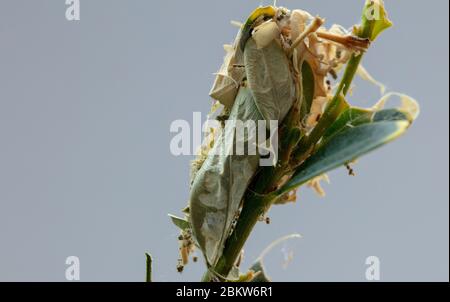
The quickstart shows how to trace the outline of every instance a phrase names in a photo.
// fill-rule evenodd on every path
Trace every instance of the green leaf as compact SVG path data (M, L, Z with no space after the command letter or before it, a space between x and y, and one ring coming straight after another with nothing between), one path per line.
M321 175L356 159L363 155L392 141L404 133L410 125L410 122L404 121L385 121L361 125L344 131L335 135L313 155L299 167L297 171L289 182L277 192L278 196L284 194L304 184L313 178Z
M375 113L372 119L374 121L372 122L389 121L411 121L411 120L407 113L397 109L387 109L376 112Z
M171 215L169 214L170 219L172 220L173 224L183 231L184 231L190 228L190 223L186 220L182 218L176 217L178 216Z
M374 111L370 110L352 107L343 112L335 122L334 124L330 126L324 135L322 139L322 145L326 143L331 137L341 132L360 125L374 122L391 121L405 121L412 122L408 114L398 109L386 109L378 111Z
M313 71L310 65L305 60L302 65L302 82L303 94L302 111L302 115L300 116L304 116L310 112L314 97L315 93L315 79Z
M358 108L353 108L353 107L345 110L332 125L328 128L323 137L322 141L328 141L330 137L338 133L348 129L362 124L372 122L373 113L372 111Z
M351 107L342 112L332 125L327 129L322 139L321 144L322 145L326 144L331 137L341 132L360 125L374 122L391 121L406 121L411 123L419 116L420 108L416 100L404 94L396 93L390 93L383 96L379 102L373 107L369 109L364 109L355 107ZM399 97L401 102L400 106L394 108L384 109L386 105L393 97Z

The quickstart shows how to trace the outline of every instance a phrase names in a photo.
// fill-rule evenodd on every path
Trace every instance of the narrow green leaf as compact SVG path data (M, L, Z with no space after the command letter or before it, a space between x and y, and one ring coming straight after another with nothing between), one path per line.
M352 108L354 107L346 109L331 126L326 131L322 140L324 141L328 141L330 137L350 128L366 123L372 122L373 111L357 108Z
M328 129L324 135L322 139L322 145L326 144L331 137L341 132L360 125L374 122L391 121L405 121L412 122L411 118L405 112L395 108L389 109L384 109L379 111L375 111L367 109L363 109L354 107L350 107L339 116L339 117Z
M310 112L314 97L315 93L315 79L313 71L310 65L305 61L302 65L302 82L303 94L302 111L302 115L300 116L304 116Z
M334 136L303 164L299 168L292 178L277 194L282 195L304 184L313 178L321 175L354 160L367 153L395 139L405 132L411 123L404 121L384 121L381 122L366 124L346 130Z
M176 217L178 216L171 215L169 214L170 219L172 220L173 224L183 231L184 231L190 228L190 225L188 221L182 218Z
M386 109L377 112L374 114L373 119L374 122L387 121L411 121L410 117L404 112L397 109Z

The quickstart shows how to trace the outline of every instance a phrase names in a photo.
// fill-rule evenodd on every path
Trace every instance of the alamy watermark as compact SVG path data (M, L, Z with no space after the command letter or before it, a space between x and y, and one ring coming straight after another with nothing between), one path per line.
M81 15L80 6L81 8L80 0L65 0L66 8L65 16L68 21L81 21ZM372 0L365 13L367 19L371 21L376 20L381 20L382 6L380 3L380 0Z
M80 0L66 0L65 3L67 7L66 9L65 16L68 21L80 21L81 17L80 4Z
M80 279L80 259L76 256L70 256L66 258L66 262L65 262L67 266L65 272L65 277L67 281L79 281Z
M382 16L381 17L382 8L382 4L380 4L380 0L372 0L368 8L365 12L365 18L366 16L367 20L372 21L381 20Z
M375 256L371 256L367 258L365 263L367 267L366 270L365 276L367 281L380 281L381 279L381 262L379 258Z
M185 120L177 120L171 123L170 128L170 132L175 134L170 143L170 151L173 156L190 156L198 154L198 151L201 146L210 142L214 142L215 146L208 152L208 156L222 156L239 155L260 156L260 166L272 166L277 162L278 156L278 121L274 120L267 121L265 120L249 120L245 121L235 120L228 120L221 122L216 119L209 119L203 123L201 112L194 112L192 124Z

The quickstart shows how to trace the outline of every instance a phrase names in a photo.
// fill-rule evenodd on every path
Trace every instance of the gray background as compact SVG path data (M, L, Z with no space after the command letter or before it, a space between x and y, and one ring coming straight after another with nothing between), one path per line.
M188 267L182 276L175 272L177 253L177 230L168 222L167 213L177 213L186 203L188 192L189 157L174 158L169 152L170 124L175 119L192 120L192 111L208 112L210 104L208 93L213 77L223 58L222 44L232 41L236 32L229 20L243 20L260 1L216 0L113 1L99 0L81 1L81 22L66 22L64 0L0 0L0 281L64 281L65 259L72 254L81 258L81 281L143 281L145 269L144 251L150 251L155 257L155 280L162 281L198 281L204 269L200 263ZM270 274L277 281L365 281L365 258L374 255L381 259L382 281L449 281L449 173L448 10L449 2L444 0L422 1L387 1L388 12L397 25L376 42L365 60L365 66L391 89L408 93L420 101L423 114L406 136L381 150L362 159L356 167L357 178L348 177L343 169L331 173L332 185L326 185L327 199L319 199L308 189L302 189L298 204L275 208L271 211L272 225L259 224L246 247L246 266L272 241L283 235L300 232L305 238L275 249L267 261ZM302 8L327 18L328 24L339 23L348 27L358 22L363 1L285 0L278 3L291 8ZM364 83L350 100L357 105L371 106L378 98L378 89ZM293 250L296 256L287 269L282 267L285 250Z

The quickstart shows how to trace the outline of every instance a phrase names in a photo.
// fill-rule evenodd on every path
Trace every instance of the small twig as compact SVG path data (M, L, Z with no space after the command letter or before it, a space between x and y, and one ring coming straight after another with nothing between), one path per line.
M324 24L325 20L317 16L313 21L306 29L293 43L288 52L290 54L294 53L293 52L299 45L301 43L311 34L315 32Z
M340 44L346 47L346 48L358 51L366 51L369 47L371 43L370 39L366 39L350 35L344 36L334 34L322 31L318 31L317 34L318 37L326 40Z

